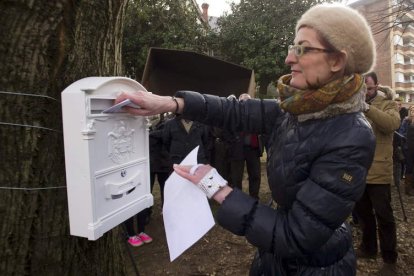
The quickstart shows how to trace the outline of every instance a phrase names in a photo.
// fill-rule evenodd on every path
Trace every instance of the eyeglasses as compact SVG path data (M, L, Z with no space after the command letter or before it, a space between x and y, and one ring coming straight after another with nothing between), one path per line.
M294 56L300 57L307 53L312 52L321 52L330 53L335 51L327 49L311 47L302 45L289 45L288 48L288 53L292 52L296 55Z

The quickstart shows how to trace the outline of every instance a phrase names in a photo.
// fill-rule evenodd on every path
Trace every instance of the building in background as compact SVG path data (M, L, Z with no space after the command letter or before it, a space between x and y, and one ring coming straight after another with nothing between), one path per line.
M208 13L209 4L205 3L203 3L201 7L202 7L202 16L204 21L208 24L211 29L212 30L218 32L219 30L218 23L217 25L218 17L214 16L209 16Z
M389 86L396 91L397 95L405 102L414 102L414 8L412 0L360 0L349 5L356 9L365 16L371 27L376 42L377 56L375 71L376 71L381 84Z
M208 11L209 7L209 3L202 3L201 7L201 11L198 7L199 17L200 23L206 26L206 31L205 35L207 35L207 32L210 31L217 33L220 31L218 24L218 21L219 17L213 16L209 16ZM210 56L214 56L218 58L221 57L214 50L210 49L205 53ZM197 3L196 0L192 0L196 3Z

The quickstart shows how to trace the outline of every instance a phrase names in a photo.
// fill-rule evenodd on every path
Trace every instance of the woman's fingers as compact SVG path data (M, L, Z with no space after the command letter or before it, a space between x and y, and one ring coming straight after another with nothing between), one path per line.
M125 92L123 92L119 94L115 100L115 103L113 104L116 104L120 102L124 101L124 100L129 98L129 94Z
M189 165L182 165L174 164L173 166L174 170L176 169L183 173L188 174L190 174L190 171L193 166Z
M190 172L192 166L187 166L174 164L174 166L173 167L175 172L182 177L194 183L194 175L191 175Z
M190 175L195 175L197 169L201 166L203 165L201 164L197 164L193 166L192 166L189 172Z
M192 182L192 183L197 184L212 168L210 165L198 164L194 166L183 165L179 165L175 164L173 168L174 168L175 172L182 177Z

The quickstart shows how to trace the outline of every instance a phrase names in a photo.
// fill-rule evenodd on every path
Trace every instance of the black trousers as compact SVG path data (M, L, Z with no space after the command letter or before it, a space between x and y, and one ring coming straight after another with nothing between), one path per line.
M163 206L164 198L164 189L165 183L168 178L170 174L170 172L150 172L150 181L151 193L152 191L155 183L155 179L156 177L160 186L161 202Z
M249 185L249 193L251 197L259 198L259 194L261 178L260 159L258 155L258 150L250 147L244 147L244 160L232 160L230 166L230 185L239 189L242 190L242 182L244 170L244 164L246 163Z
M148 214L148 208L147 208L136 214L137 224L137 231L134 230L134 216L128 219L124 222L128 236L131 237L142 232L145 232L145 227Z
M400 186L401 181L403 174L403 167L402 169L403 163L397 160L393 160L393 177L395 186Z
M377 223L378 225L378 233L382 259L387 263L395 263L397 259L398 254L396 250L396 226L391 203L391 185L385 184L367 184L363 196L356 204L354 210L358 218L362 232L362 240L360 249L370 254L375 254L378 252L377 235Z

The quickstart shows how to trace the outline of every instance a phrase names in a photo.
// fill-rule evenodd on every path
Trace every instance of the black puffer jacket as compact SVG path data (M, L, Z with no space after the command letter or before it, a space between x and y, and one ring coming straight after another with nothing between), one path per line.
M354 275L356 264L350 231L344 222L351 212L355 203L364 192L366 175L373 158L375 147L375 138L371 128L361 112L341 114L325 119L316 119L300 122L292 115L283 112L274 100L250 100L242 102L180 90L176 96L185 98L183 116L207 124L235 131L270 134L270 151L268 155L267 173L272 196L279 206L276 210L261 204L239 190L235 190L228 195L219 209L217 215L218 224L238 235L243 235L255 246L261 250L273 254L278 266L278 275Z

